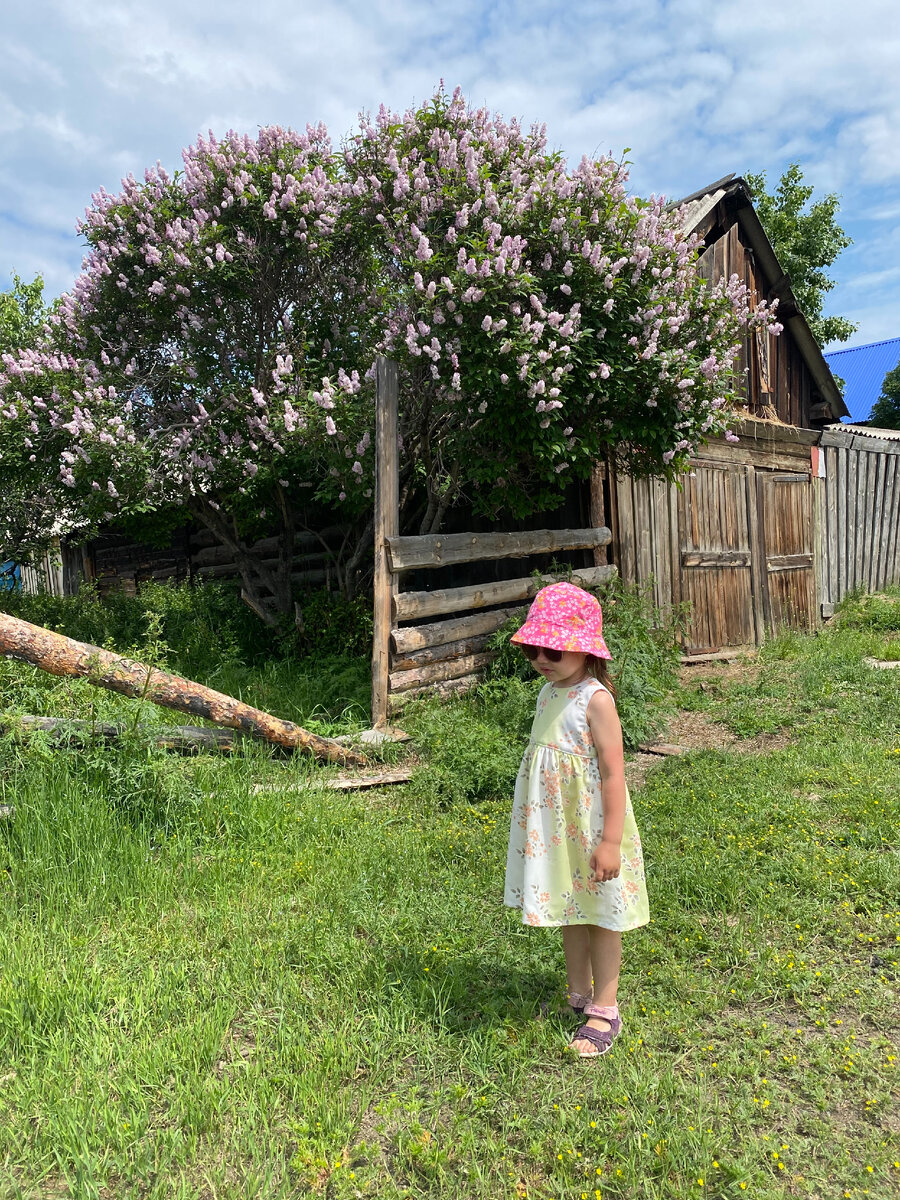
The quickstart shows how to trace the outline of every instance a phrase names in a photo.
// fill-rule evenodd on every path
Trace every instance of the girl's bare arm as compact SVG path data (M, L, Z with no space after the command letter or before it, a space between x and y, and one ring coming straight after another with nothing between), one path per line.
M602 840L594 850L591 859L591 867L598 879L607 880L619 876L626 800L623 740L621 726L612 696L607 691L597 690L587 706L587 720L597 753L602 788L601 792L604 820Z

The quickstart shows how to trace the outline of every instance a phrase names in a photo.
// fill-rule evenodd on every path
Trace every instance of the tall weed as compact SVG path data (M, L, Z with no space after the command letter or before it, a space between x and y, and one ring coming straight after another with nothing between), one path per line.
M836 612L837 622L841 627L879 633L900 632L900 587L890 587L881 592L868 594L860 590L850 593L839 605Z

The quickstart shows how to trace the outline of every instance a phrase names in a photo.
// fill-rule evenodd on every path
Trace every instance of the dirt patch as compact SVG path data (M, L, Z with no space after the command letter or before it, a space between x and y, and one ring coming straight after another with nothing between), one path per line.
M661 756L647 753L637 752L626 760L625 767L626 782L630 792L638 791L644 785L648 772L665 761Z
M717 749L734 745L740 739L724 725L711 719L706 713L695 711L678 711L672 719L665 735L665 741L689 749Z
M684 685L696 684L708 680L714 683L729 683L734 681L753 682L758 678L762 670L762 664L749 655L731 661L714 663L692 664L682 664L678 670L679 681Z
M686 752L708 750L735 749L751 753L765 753L781 748L789 743L788 734L781 732L760 734L752 738L739 739L725 724L714 721L706 713L695 711L679 711L672 717L665 732L661 734L658 740L681 748ZM649 772L666 760L664 756L650 753L637 752L626 761L626 781L630 790L636 790L643 786Z
M676 745L695 750L733 748L753 753L766 753L783 748L789 744L791 739L786 730L761 733L749 738L739 738L725 725L712 719L706 713L695 711L680 711L673 718L665 735L665 740Z

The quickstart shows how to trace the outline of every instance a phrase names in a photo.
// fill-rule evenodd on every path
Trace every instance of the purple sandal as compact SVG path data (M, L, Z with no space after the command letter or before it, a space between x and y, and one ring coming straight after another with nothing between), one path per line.
M617 1006L598 1006L588 1003L584 1009L585 1016L600 1018L608 1023L609 1029L598 1029L591 1026L586 1022L577 1029L573 1036L571 1045L580 1040L587 1041L595 1048L593 1051L577 1050L579 1057L588 1058L601 1056L609 1051L614 1040L621 1031L622 1025Z
M591 1002L591 997L588 995L584 995L570 990L567 994L566 1005L573 1013L579 1016L583 1015L585 1009Z

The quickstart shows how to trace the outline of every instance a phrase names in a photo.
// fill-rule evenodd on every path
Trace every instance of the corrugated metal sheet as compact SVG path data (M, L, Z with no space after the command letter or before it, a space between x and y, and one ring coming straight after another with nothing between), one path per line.
M685 206L684 216L682 228L686 234L692 232L700 223L707 214L713 210L726 194L726 188L719 188L688 202L682 202Z
M873 406L880 394L885 375L900 363L900 337L892 339L827 353L824 356L833 373L845 381L844 400L850 412L850 420L856 422L868 420Z
M887 441L900 441L900 430L886 429L868 425L861 425L849 423L834 423L825 427L831 431L840 431L847 434L852 434Z

